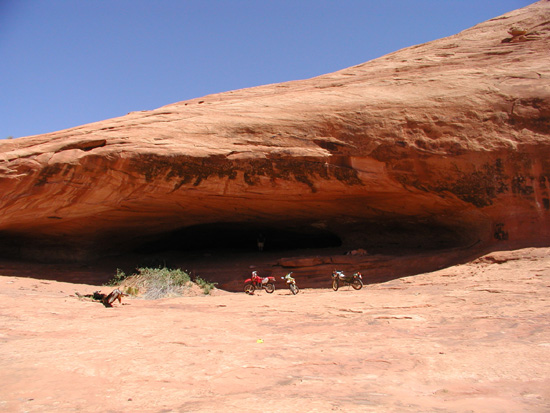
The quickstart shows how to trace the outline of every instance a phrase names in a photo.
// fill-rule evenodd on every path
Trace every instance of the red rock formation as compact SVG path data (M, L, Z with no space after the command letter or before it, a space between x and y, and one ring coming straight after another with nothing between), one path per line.
M217 94L57 132L0 142L0 235L3 252L39 259L82 259L151 246L156 239L182 249L207 244L206 235L231 248L243 240L253 245L256 232L267 231L279 245L299 234L304 234L295 246L303 247L316 240L333 247L337 236L346 248L379 252L391 246L408 251L413 249L454 248L485 250L550 244L550 1L542 1L488 21L450 37L401 50L375 60L320 77Z

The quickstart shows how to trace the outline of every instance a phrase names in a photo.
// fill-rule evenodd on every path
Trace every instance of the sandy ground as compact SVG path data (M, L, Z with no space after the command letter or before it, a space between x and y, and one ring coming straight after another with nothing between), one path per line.
M110 292L111 288L42 279L37 272L35 278L0 276L0 410L11 412L81 411L86 412L297 412L347 411L351 412L550 412L550 248L494 253L470 263L434 272L368 285L358 292L347 287L336 292L325 289L307 289L294 296L282 289L270 295L263 292L253 296L219 291L212 296L179 297L154 301L127 299L111 308L77 298L74 293Z

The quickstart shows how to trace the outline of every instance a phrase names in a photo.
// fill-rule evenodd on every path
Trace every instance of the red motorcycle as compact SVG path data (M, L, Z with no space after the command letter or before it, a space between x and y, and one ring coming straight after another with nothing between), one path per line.
M246 279L244 283L244 292L248 294L252 295L256 289L264 289L268 293L273 293L275 290L275 278L270 276L268 277L263 277L263 278L258 275L256 271L253 271L251 278Z

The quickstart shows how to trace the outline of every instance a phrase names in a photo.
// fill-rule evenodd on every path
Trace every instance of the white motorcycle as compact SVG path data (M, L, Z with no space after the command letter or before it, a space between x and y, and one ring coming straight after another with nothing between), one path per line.
M285 280L289 288L293 295L296 295L299 291L299 289L294 278L290 275L292 275L292 271L285 276L286 277L281 277L281 279Z

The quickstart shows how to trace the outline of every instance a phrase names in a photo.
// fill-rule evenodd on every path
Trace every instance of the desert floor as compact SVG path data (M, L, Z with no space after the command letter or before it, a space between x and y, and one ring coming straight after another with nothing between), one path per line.
M189 296L151 301L127 298L112 308L76 297L74 293L89 294L96 290L109 293L110 287L54 281L31 271L20 276L0 275L0 410L11 412L213 412L331 412L550 412L550 248L530 249L493 253L472 262L434 272L366 285L360 292L345 287L336 292L326 289L305 289L295 296L280 288L272 295L260 292L254 295L217 291L212 296Z

